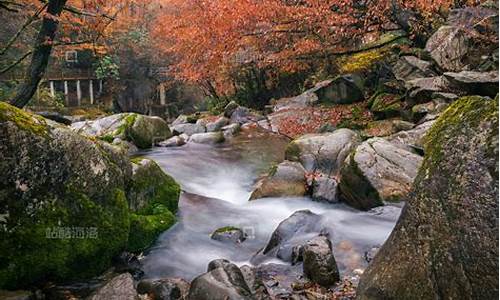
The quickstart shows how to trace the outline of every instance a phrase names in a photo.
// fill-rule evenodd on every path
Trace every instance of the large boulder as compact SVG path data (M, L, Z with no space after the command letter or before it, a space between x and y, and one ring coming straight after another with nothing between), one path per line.
M0 102L0 137L1 142L0 163L0 256L0 273L0 288L14 288L48 280L56 281L86 278L100 273L110 266L112 258L128 246L131 218L128 201L139 202L129 192L133 175L132 165L124 152L108 143L99 140L86 138L65 127ZM154 195L161 190L149 185L143 189L154 188L152 193L135 189L135 195ZM145 181L155 182L154 178L144 178Z
M498 295L498 196L498 100L493 101L476 97L469 97L458 100L439 118L426 137L426 156L413 187L413 192L393 232L362 277L357 292L359 299L496 299Z
M425 48L430 54L439 67L445 71L458 72L464 70L475 70L481 66L483 57L492 55L498 47L498 9L483 7L479 6L453 10L450 14L447 25L439 28L428 40Z
M102 287L94 294L89 297L89 300L137 300L138 296L136 289L135 291L134 282L132 276L128 273L124 273L117 276L112 279Z
M303 196L307 193L306 185L305 170L300 163L287 161L285 161L277 165L272 167L267 176L258 181L250 197L250 200L258 199L268 197Z
M295 212L289 217L281 222L272 234L270 239L265 247L262 251L262 255L274 256L286 261L292 262L292 254L295 247L303 245L306 241L319 234L323 229L320 216L308 210L301 210Z
M85 138L66 128L52 125L44 118L27 113L0 101L0 135L1 145L0 158L2 162L0 166L0 262L0 287L12 288L19 285L29 285L41 279L68 279L93 275L102 271L108 266L112 257L127 245L129 222L128 207L125 191L126 180L132 175L132 170L127 158L123 154L118 152L109 144Z
M251 292L240 269L235 265L226 260L221 259L210 262L207 272L197 277L192 281L187 300L198 300L202 299L207 300L218 300L222 299L233 300L238 300L253 299Z
M164 120L159 117L154 117L141 115L137 115L133 124L129 127L127 131L127 135L134 144L138 147L144 149L149 148L154 145L171 137L172 135L168 125Z
M316 171L333 176L338 174L345 159L353 149L357 146L360 141L358 134L349 129L339 129L331 133L319 134L311 134L305 135L291 142L287 147L285 156L287 160L300 162L308 172Z
M346 162L341 172L341 178L339 186L342 194L342 199L348 204L359 209L368 209L382 205L384 201L401 201L405 199L409 192L414 179L422 161L422 157L418 155L400 148L381 138L372 138L362 143L346 160Z
M349 74L345 75L339 76L331 80L324 81L319 83L312 89L310 91L317 95L319 102L323 103L334 104L349 104L365 100L362 90L363 86L360 79L357 75Z
M71 124L71 128L78 133L83 134L89 136L101 137L108 136L117 137L124 132L125 127L132 125L135 120L136 114L130 113L121 113L108 116L104 117L94 120L83 121L77 122Z
M332 245L329 239L325 236L319 236L310 240L304 245L302 250L304 275L314 282L327 287L331 286L340 280L339 272L337 266L332 250Z

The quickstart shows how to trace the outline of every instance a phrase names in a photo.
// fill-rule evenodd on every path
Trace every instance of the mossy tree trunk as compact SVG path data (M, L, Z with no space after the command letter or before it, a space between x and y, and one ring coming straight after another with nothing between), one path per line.
M45 73L53 46L53 42L57 31L59 22L57 19L60 15L67 1L68 0L49 0L47 8L47 14L43 19L42 24L36 39L33 52L32 59L25 76L25 81L20 86L14 98L9 102L15 106L21 108L28 104L28 103L35 93L37 89L38 85Z

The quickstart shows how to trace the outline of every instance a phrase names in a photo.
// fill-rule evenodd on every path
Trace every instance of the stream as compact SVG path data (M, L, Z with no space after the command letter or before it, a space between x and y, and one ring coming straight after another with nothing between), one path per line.
M342 204L332 204L316 202L307 197L295 198L265 198L248 202L253 185L260 175L266 172L273 163L281 162L284 158L284 151L287 141L278 135L253 131L245 131L230 141L220 145L212 146L190 143L181 147L165 148L155 148L141 155L153 159L182 186L183 192L180 198L177 224L161 235L154 246L146 253L142 263L146 278L179 277L189 280L205 272L210 261L219 258L225 258L238 265L251 264L250 260L260 249L266 245L272 233L281 222L298 210L307 209L322 216L322 225L328 229L333 243L335 257L341 274L351 274L353 270L366 267L365 253L374 247L379 246L386 240L393 228L401 211L400 206L383 206L365 213L348 207ZM211 232L223 226L233 226L241 228L249 237L243 243L237 244L221 243L210 238ZM276 258L269 258L263 262L285 263Z

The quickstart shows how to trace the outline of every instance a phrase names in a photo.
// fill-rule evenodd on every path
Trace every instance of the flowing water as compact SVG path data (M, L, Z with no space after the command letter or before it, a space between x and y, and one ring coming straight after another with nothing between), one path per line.
M341 272L347 274L357 268L364 268L367 264L363 256L365 251L382 244L390 234L400 213L400 206L386 206L367 212L361 212L350 208L342 204L331 204L316 202L307 197L295 198L270 198L248 201L252 187L258 177L274 163L282 161L287 141L277 135L245 131L229 143L215 146L192 144L174 148L155 148L143 155L158 162L161 167L181 184L183 191L179 204L178 223L160 236L155 246L148 252L143 260L145 275L152 278L176 276L189 280L206 271L208 263L213 259L225 258L239 265L250 264L250 259L266 244L275 228L285 219L298 210L307 209L322 216L322 225L330 231L334 247L334 253ZM241 244L221 243L210 238L210 233L223 226L235 226L243 229L250 237ZM277 257L268 261L280 263Z

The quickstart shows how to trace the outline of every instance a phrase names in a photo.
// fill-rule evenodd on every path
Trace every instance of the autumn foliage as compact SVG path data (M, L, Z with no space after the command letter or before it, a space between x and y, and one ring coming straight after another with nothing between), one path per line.
M168 0L164 0L164 12L159 15L153 34L159 50L176 58L172 69L179 78L197 82L211 81L216 83L218 88L227 88L227 78L235 67L251 64L261 68L271 66L284 72L292 72L306 68L312 61L327 60L340 53L347 52L387 31L401 28L394 15L401 11L412 11L414 27L418 27L416 22L429 19L445 11L455 4L453 0L419 0L415 1L393 0L360 1L354 0Z

